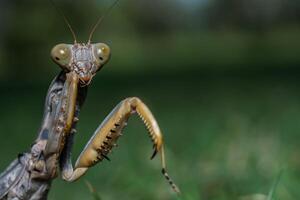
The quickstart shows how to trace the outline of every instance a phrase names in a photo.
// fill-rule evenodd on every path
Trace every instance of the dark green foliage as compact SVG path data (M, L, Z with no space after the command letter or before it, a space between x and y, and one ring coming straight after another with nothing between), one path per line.
M82 109L73 151L74 161L98 125L117 103L128 96L138 96L149 105L161 126L166 144L166 156L169 174L179 186L182 192L181 200L233 200L257 194L266 194L270 190L269 198L285 200L300 200L300 145L300 57L299 2L292 0L284 1L251 1L229 0L225 5L220 1L145 1L121 0L118 5L106 18L95 34L94 42L105 42L110 45L112 52L112 59L99 73L92 82L86 102ZM59 72L59 67L52 62L49 56L51 48L59 42L72 43L72 37L61 18L47 1L30 0L26 1L14 1L2 0L0 4L0 153L1 157L0 170L4 169L20 152L26 151L34 140L41 120L45 95L52 78ZM105 200L123 199L166 200L177 199L162 176L158 158L150 162L151 144L144 127L137 117L129 120L129 124L120 140L119 145L110 156L111 162L104 161L91 169L84 178L96 189L89 193L83 179L69 184L58 179L54 181L49 199L64 200L100 199ZM92 24L112 1L57 1L68 17L80 41L86 42ZM243 2L270 2L273 8L249 9L242 6ZM275 176L283 166L284 173L270 191ZM261 12L252 19L247 11ZM277 6L280 14L269 13Z

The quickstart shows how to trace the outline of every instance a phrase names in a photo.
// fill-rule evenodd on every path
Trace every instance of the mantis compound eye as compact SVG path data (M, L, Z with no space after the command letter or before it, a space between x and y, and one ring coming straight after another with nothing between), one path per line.
M102 66L109 60L110 56L110 50L109 46L103 43L98 43L93 45L94 49L94 55L96 59L97 63L100 69L101 65Z
M55 63L57 63L62 69L66 70L70 70L69 68L69 64L71 59L72 53L71 54L71 49L70 45L64 44L57 44L51 51L51 57Z

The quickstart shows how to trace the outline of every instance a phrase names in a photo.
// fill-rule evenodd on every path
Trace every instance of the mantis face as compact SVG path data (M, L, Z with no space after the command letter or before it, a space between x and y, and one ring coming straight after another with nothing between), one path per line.
M55 63L57 63L61 68L67 72L75 72L78 76L79 79L82 86L88 85L91 81L96 72L100 70L103 66L110 58L110 50L109 46L103 43L89 44L81 44L75 43L74 45L66 44L59 44L54 47L51 52L51 57Z

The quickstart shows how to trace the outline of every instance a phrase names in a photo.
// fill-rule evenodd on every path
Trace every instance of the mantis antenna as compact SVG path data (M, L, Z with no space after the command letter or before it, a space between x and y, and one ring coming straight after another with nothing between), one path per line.
M72 35L74 40L74 44L78 43L77 42L76 34L75 33L70 23L69 22L69 21L64 14L61 9L57 6L53 0L49 0L53 6L63 18L64 20L64 21L68 27Z
M107 14L111 13L110 12L119 1L120 0L115 0L113 4L107 9L103 15L99 17L96 23L93 27L89 36L88 43L89 45L91 42L91 40L94 33L96 29L101 23Z

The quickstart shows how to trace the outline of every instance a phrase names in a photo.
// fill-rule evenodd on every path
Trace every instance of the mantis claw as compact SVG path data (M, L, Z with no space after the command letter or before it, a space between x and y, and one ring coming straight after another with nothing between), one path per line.
M154 152L151 157L152 160L159 151L161 155L162 171L164 176L170 185L176 193L180 193L178 188L171 179L166 171L165 156L164 157L163 140L162 135L159 127L154 117L148 107L139 99L135 97L131 97L133 98L128 98L119 103L100 125L97 129L92 137L80 155L76 162L74 171L71 175L65 176L68 181L73 181L77 179L85 173L89 167L91 167L97 163L102 161L103 159L110 160L107 155L110 153L113 147L117 146L116 141L117 143L118 138L122 135L122 131L126 125L129 118L132 114L137 113L144 123L151 139L153 143Z
M162 168L162 173L171 186L174 191L178 194L182 193L180 191L180 190L173 181L170 177L166 171L166 169L164 168Z
M151 157L150 158L151 160L155 157L157 153L157 149L155 149Z
M106 159L106 160L111 161L110 158L103 154L100 155Z

